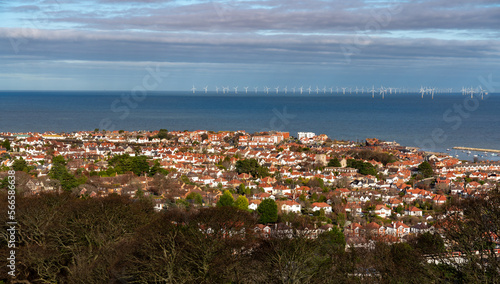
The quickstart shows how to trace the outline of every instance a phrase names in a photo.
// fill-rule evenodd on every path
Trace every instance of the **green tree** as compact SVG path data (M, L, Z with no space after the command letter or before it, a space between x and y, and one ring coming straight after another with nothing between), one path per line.
M274 200L267 198L269 199L264 199L259 205L257 209L260 215L259 222L263 224L276 222L278 218L278 208L276 203Z
M59 155L60 156L53 157L52 162L55 165L64 165L64 166L66 165L66 161L63 156Z
M86 178L82 176L80 179L78 179L66 169L66 160L61 156L57 156L52 159L52 167L49 173L49 176L60 181L61 187L66 191L70 191L77 186L86 182Z
M236 207L243 210L248 210L249 202L247 198L245 196L241 195L240 194L234 203L235 207Z
M347 166L353 168L358 169L359 173L363 175L376 175L378 171L377 170L371 163L360 161L362 160L349 159L347 162Z
M152 177L153 176L157 173L161 173L163 175L167 175L168 173L168 171L166 169L162 168L158 160L155 160L154 165L150 167L148 175Z
M16 171L23 171L28 172L29 169L27 164L25 160L22 158L15 160L12 166L12 169Z
M155 135L155 138L164 139L170 139L171 137L171 135L169 134L167 129L160 129L157 135Z
M234 199L231 193L227 190L226 190L223 195L222 195L217 203L218 208L219 207L228 206L233 206L234 204Z
M403 206L400 205L399 204L395 210L397 213L402 214L404 210Z
M423 254L433 254L440 253L444 252L445 249L444 242L440 234L436 233L435 234L428 232L424 232L426 233L420 234L417 236L413 245L414 248L418 250Z
M246 173L250 174L254 177L265 177L270 176L269 172L267 167L264 167L260 165L256 159L243 159L245 160L240 160L236 162L236 171L239 173L237 174Z
M146 156L136 156L132 157L127 154L122 155L118 155L109 160L109 164L115 167L115 169L118 174L122 174L126 172L131 171L137 175L141 175L145 173L150 173L149 163ZM159 165L154 169L159 172Z
M344 234L337 227L333 227L332 230L324 232L318 236L318 240L323 247L324 251L333 251L338 253L346 251L345 250L346 242Z
M422 174L423 174L425 178L431 177L435 174L434 173L433 169L430 163L426 161L423 161L418 167L418 171Z
M327 166L330 167L341 167L341 164L338 158L336 157L334 158L329 161Z
M237 189L238 194L242 195L245 194L245 186L243 183L239 185L238 190Z
M11 149L10 143L8 139L6 139L2 142L1 146L7 150L8 151L12 150Z
M192 201L196 204L202 205L203 203L203 198L200 193L196 192L191 192L186 196L186 200L194 200Z

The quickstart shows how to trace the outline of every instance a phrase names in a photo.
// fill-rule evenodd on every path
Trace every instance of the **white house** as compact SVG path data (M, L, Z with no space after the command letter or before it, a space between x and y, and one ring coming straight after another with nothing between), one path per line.
M299 140L303 138L305 138L309 139L314 137L315 135L315 133L311 132L298 132L298 138Z
M422 216L423 214L422 215L422 210L414 206L411 207L407 209L405 209L405 215L414 216Z
M251 210L257 210L257 209L261 202L261 200L251 200L249 203L248 209L249 208Z
M301 205L298 203L294 201L285 201L281 203L281 208L282 212L287 212L300 213L301 211Z
M332 212L332 208L331 205L328 204L323 202L317 202L312 204L312 211L318 211L322 209L323 209L325 213L330 213Z
M376 215L381 217L384 218L391 216L391 209L384 205L377 205L374 212Z

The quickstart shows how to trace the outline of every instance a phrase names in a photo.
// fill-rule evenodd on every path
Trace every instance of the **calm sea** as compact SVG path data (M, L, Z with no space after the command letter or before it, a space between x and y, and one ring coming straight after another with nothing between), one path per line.
M245 130L249 132L272 130L288 131L295 137L299 131L310 131L319 134L323 133L334 139L362 140L369 137L398 142L403 145L420 147L427 150L444 151L455 146L500 149L500 95L494 94L481 99L459 94L436 94L433 100L428 95L422 99L419 94L408 94L386 95L384 99L370 94L347 95L337 94L313 94L309 95L249 93L245 94L228 94L177 92L151 92L134 96L127 92L57 92L51 91L23 92L1 91L0 96L0 131L22 132L33 131L41 132L45 131L68 132L79 130L92 130L96 128L110 130L153 130L163 128L170 130ZM467 155L460 151L450 150L451 154Z

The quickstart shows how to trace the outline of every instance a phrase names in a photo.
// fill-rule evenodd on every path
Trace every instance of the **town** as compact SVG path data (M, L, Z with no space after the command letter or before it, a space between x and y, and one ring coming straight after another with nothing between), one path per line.
M12 168L16 171L17 191L24 195L37 195L44 192L57 192L68 191L82 197L97 198L114 194L138 198L150 198L158 212L173 207L212 207L217 205L223 196L228 194L235 205L245 210L256 210L265 199L272 199L276 204L283 223L275 224L276 220L258 226L263 233L271 234L276 230L289 230L295 215L309 216L308 222L295 230L305 230L311 238L336 225L344 233L348 246L364 246L375 239L390 242L404 241L408 236L439 230L436 221L448 214L444 205L462 199L478 197L497 187L500 177L500 162L473 163L459 160L445 154L436 156L391 142L384 142L372 137L361 143L332 140L325 135L319 135L309 132L299 132L297 139L286 132L270 132L249 134L244 131L170 131L163 129L156 131L102 131L96 130L68 133L1 133L2 145L2 180L6 182L6 171Z

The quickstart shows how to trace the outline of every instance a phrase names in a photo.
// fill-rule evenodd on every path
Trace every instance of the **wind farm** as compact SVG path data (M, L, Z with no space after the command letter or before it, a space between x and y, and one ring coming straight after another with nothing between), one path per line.
M490 93L481 86L473 87L473 86L457 88L440 88L431 86L409 87L397 87L380 85L380 87L371 86L330 86L324 85L321 89L318 84L314 88L310 84L306 89L303 85L290 87L286 86L282 88L278 85L274 87L270 87L266 85L261 87L257 86L253 87L254 92L249 92L249 86L243 87L244 92L238 92L238 86L229 87L231 85L212 86L204 85L198 93L207 94L212 93L219 94L222 89L222 94L233 95L250 95L254 94L277 95L334 95L360 96L369 95L373 99L377 98L384 99L389 96L394 95L419 94L422 99L434 99L437 95L458 94L472 98L477 97L483 99ZM189 89L192 94L197 94L198 88L194 85Z

